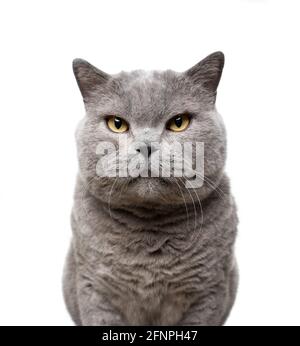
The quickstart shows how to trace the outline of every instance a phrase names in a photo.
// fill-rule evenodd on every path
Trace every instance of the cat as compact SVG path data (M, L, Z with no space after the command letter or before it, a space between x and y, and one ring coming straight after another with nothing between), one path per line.
M79 123L76 133L79 167L71 219L73 235L64 270L63 285L64 296L67 308L75 324L89 326L112 325L224 325L234 303L238 284L238 273L234 255L234 247L238 221L235 202L231 194L229 181L224 169L226 157L226 135L223 122L215 107L217 90L224 64L224 54L216 51L185 72L175 72L171 70L146 72L139 70L110 75L98 69L82 59L74 59L73 70L84 101L87 116ZM136 157L147 157L151 163L151 158L158 150L151 148L151 142L172 146L174 142L204 142L204 171L201 185L191 188L184 183L189 180L181 177L110 176L98 168L99 158L97 147L100 142L112 143L117 151L121 151L119 140L125 136L131 144L142 142L146 144L146 154L135 147ZM117 166L115 156L106 154L111 163L106 169Z

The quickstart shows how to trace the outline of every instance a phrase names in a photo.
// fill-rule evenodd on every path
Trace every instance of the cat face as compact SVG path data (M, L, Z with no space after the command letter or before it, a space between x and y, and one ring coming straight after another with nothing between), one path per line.
M87 116L81 121L76 133L80 174L88 190L100 199L115 205L154 204L182 203L183 199L191 195L189 183L196 179L201 180L201 184L195 184L193 189L199 198L204 198L213 188L222 174L225 160L226 147L225 132L222 120L215 109L216 90L220 80L225 58L222 53L218 52L209 56L187 71L180 73L169 70L148 72L142 71L124 72L114 75L108 75L81 59L74 60L73 65L74 73L84 101ZM174 163L177 156L181 157L185 143L190 143L195 151L196 142L203 143L204 150L201 154L204 170L189 177L175 175L174 171L170 170L170 175L163 173L170 168L166 161ZM180 164L187 164L188 169L196 166L196 154L182 158ZM163 156L170 148L174 150L174 156ZM157 174L153 174L152 167L161 167ZM106 164L100 163L104 155ZM128 174L120 174L121 169ZM104 151L102 143L107 144Z

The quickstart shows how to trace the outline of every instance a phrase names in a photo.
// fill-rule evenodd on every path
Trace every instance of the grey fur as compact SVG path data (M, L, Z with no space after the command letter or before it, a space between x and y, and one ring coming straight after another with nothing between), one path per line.
M216 91L222 72L224 57L220 51L211 55L184 73L169 71L147 73L142 71L124 72L111 76L102 72L86 62L78 59L73 62L74 72L85 103L86 113L76 132L79 164L79 172L75 192L72 219L73 238L64 270L64 294L67 307L75 323L81 325L223 325L235 300L237 281L237 270L233 253L237 224L236 206L230 192L229 182L224 170L226 154L226 136L223 123L215 108ZM119 135L106 129L104 117L107 113L120 115L130 123L130 137L132 141L196 141L203 141L205 145L205 184L199 189L186 189L175 179L145 178L99 178L96 174L97 157L95 148L100 140L108 140L116 143ZM193 119L188 129L179 133L168 132L165 128L166 121L173 116L185 112L193 114Z

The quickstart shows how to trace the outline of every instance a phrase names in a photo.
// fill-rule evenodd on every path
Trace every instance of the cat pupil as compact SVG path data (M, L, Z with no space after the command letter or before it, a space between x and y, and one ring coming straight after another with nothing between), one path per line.
M174 121L177 127L180 128L182 124L182 117L179 117L174 120Z
M121 129L120 128L122 124L122 120L118 118L115 118L115 122L114 120L115 124L115 126L117 129Z

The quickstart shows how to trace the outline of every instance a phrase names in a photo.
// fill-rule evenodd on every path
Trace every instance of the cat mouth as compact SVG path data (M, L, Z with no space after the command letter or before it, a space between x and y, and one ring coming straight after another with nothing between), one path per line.
M173 180L177 180L179 179L175 177L154 177L150 176L142 177L144 176L140 176L136 177L131 177L130 180L130 184L137 182L143 182L141 181L148 182L146 181L153 182L158 182L162 184L173 184L171 183L175 181ZM198 178L197 177L196 173L195 175L187 178L188 177L183 177L180 179L178 180L188 181L193 181Z
M166 179L168 178L160 177L153 177L149 176L145 177L139 176L137 177L131 178L129 183L131 184L138 183L156 183L165 184L170 183L170 180Z

